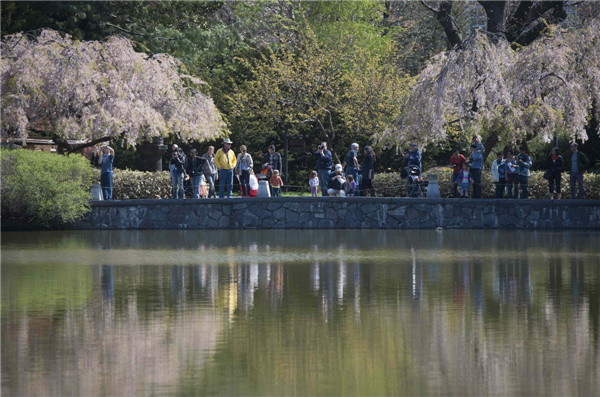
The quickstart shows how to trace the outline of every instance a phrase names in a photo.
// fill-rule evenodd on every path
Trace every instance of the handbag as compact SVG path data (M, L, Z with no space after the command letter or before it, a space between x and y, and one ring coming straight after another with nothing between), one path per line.
M400 175L402 179L406 179L408 176L407 170L405 168L403 169L402 170Z
M551 169L547 169L543 175L543 178L546 180L550 180L552 178L553 174L553 170Z

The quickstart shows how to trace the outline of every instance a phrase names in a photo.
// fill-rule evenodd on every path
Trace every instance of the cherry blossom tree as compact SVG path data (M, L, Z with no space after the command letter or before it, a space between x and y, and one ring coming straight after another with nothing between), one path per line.
M466 132L485 135L486 157L498 143L512 144L539 136L548 142L558 130L568 133L572 139L586 140L590 118L599 119L600 89L600 21L594 17L586 23L570 26L545 24L545 29L534 39L531 32L524 28L519 31L513 25L497 20L493 25L497 32L479 31L464 40L452 25L448 25L446 31L453 48L434 57L416 79L409 95L404 102L395 128L378 135L376 139L384 146L401 145L409 140L417 139L424 143L441 141L447 138L449 130L457 127ZM539 21L530 14L539 15L543 10L533 7L542 7L550 14L555 8L535 3L528 12L526 27L538 29ZM445 22L452 23L448 7L440 17ZM516 11L507 21L511 22L515 17ZM449 7L448 2L442 2L444 6Z
M165 54L148 55L135 51L133 42L123 37L113 36L103 41L76 41L53 30L41 30L38 35L20 33L8 37L1 43L2 69L1 83L2 91L2 137L27 137L31 131L42 131L50 135L57 144L68 151L73 151L120 136L130 145L157 137L176 134L181 141L199 141L216 138L224 133L226 127L211 98L201 92L203 82L192 76L184 74L186 68L175 58ZM66 140L76 140L83 143L74 146L68 144Z

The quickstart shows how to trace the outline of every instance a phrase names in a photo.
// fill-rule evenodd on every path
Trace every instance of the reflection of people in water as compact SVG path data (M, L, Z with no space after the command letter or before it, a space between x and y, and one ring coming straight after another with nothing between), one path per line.
M110 301L112 302L114 298L114 288L113 269L113 265L101 265L101 287L103 296L103 300L107 302Z

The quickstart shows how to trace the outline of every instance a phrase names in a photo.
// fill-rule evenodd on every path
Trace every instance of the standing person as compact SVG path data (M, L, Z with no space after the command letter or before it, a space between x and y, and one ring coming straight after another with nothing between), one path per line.
M317 158L317 166L319 182L321 188L322 196L328 196L328 177L331 172L332 167L333 163L332 158L332 154L327 148L327 142L322 142L315 153L314 152L314 157Z
M215 197L216 199L215 182L218 179L217 168L214 162L215 157L214 150L214 146L209 146L208 151L201 157L206 160L203 164L203 171L205 178L209 185L208 198Z
M242 197L250 197L250 175L252 171L253 167L253 161L251 155L247 153L247 149L245 145L241 145L240 148L241 153L238 156L236 164L236 174L240 182L242 193Z
M173 180L173 171L175 167L176 166L169 161L169 171L171 180ZM178 150L178 146L177 144L173 144L172 147L172 153L176 153Z
M336 164L335 171L331 172L328 176L328 196L336 196L345 197L344 186L346 180L342 174L342 170L343 168L341 164Z
M103 195L104 200L111 200L112 198L113 165L114 157L114 150L109 146L104 146L102 149L102 155L98 159L98 163L101 167L101 187Z
M273 196L274 197L281 197L281 187L283 186L283 182L280 177L279 174L279 170L275 169L274 171L273 169L273 175L270 179L270 183L272 188Z
M557 199L561 200L561 180L562 172L563 160L558 147L552 149L549 157L548 166L546 173L548 175L549 187L550 199L554 199L554 195L556 192ZM554 187L556 184L556 190Z
M356 143L352 143L350 149L347 153L344 161L345 165L345 169L346 175L350 175L353 176L353 180L358 181L358 171L360 170L360 166L358 162L358 155L359 145ZM355 197L360 195L358 187L354 193Z
M500 199L504 198L504 193L506 182L506 164L504 161L502 152L497 152L497 158L492 164L491 170L492 176L496 186L495 193L495 198Z
M311 196L314 197L318 197L319 178L318 177L317 171L311 171L310 177L309 180L309 185L311 188Z
M193 198L200 199L200 186L202 178L202 173L203 165L207 160L201 157L197 156L197 149L191 149L190 156L187 166L187 174L191 179L191 183L193 194Z
M530 169L532 165L531 159L526 153L526 147L521 145L520 149L520 153L517 158L519 166L519 182L521 189L521 199L528 199L529 195L529 183Z
M517 159L516 159L512 150L507 150L507 159L505 160L506 170L506 178L508 190L508 198L510 199L514 198L518 200L519 196L518 190L519 170Z
M409 147L409 152L404 155L405 163L407 170L410 166L414 166L418 167L419 175L421 174L422 166L422 156L420 152L417 148L417 143L411 143Z
M470 184L475 182L474 181L469 169L469 165L465 162L456 180L455 184L459 185L460 193L460 197L468 198L470 190Z
M172 178L172 195L173 199L185 199L185 195L183 182L186 174L187 161L185 156L181 148L177 148L172 154L172 157L170 161L170 165L173 165Z
M475 143L471 145L470 173L473 180L473 198L478 199L482 199L482 194L481 181L483 162L483 157L482 153L478 149L478 145ZM478 138L475 137L474 140Z
M272 170L278 170L281 175L282 169L282 164L281 155L275 151L275 146L271 144L268 148L267 152L264 156L263 161L263 169L267 167Z
M362 187L360 187L363 196L376 196L376 194L372 182L374 178L374 164L376 157L374 151L369 145L364 148L364 154L365 156L361 167L362 173Z
M566 167L569 172L570 170L570 181L571 199L576 199L576 185L579 185L579 193L577 198L581 199L585 199L585 191L583 185L583 175L589 164L589 160L583 153L578 151L578 145L576 142L572 142L570 147L571 151L571 156L566 162Z
M479 152L483 155L485 151L484 145L482 144L479 136L474 136L472 139L472 145L475 145L476 147L476 151Z
M453 154L451 158L450 164L453 170L452 176L453 196L456 199L458 195L458 185L459 184L455 183L462 169L462 165L466 163L466 158L460 154L459 148L455 148Z
M232 141L226 138L223 142L223 148L218 150L215 156L214 163L219 171L218 173L220 182L220 192L219 197L224 198L225 188L227 184L227 198L231 198L233 187L233 170L236 164L236 159L234 151L231 149Z

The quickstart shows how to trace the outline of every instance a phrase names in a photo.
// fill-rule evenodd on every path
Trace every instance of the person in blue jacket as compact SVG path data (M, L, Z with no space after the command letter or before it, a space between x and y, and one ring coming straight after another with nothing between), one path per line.
M109 146L104 146L102 149L102 155L98 158L98 163L101 167L101 187L103 195L104 200L111 200L112 198L113 165L114 157L114 150Z
M410 145L409 152L404 155L406 168L408 169L411 166L417 166L419 170L419 176L422 169L422 156L420 152L417 148L417 143L411 143Z
M321 188L322 196L329 196L328 191L327 193L329 180L328 177L331 171L333 165L332 154L327 148L327 143L323 141L314 154L314 156L317 160L317 169L320 188Z

